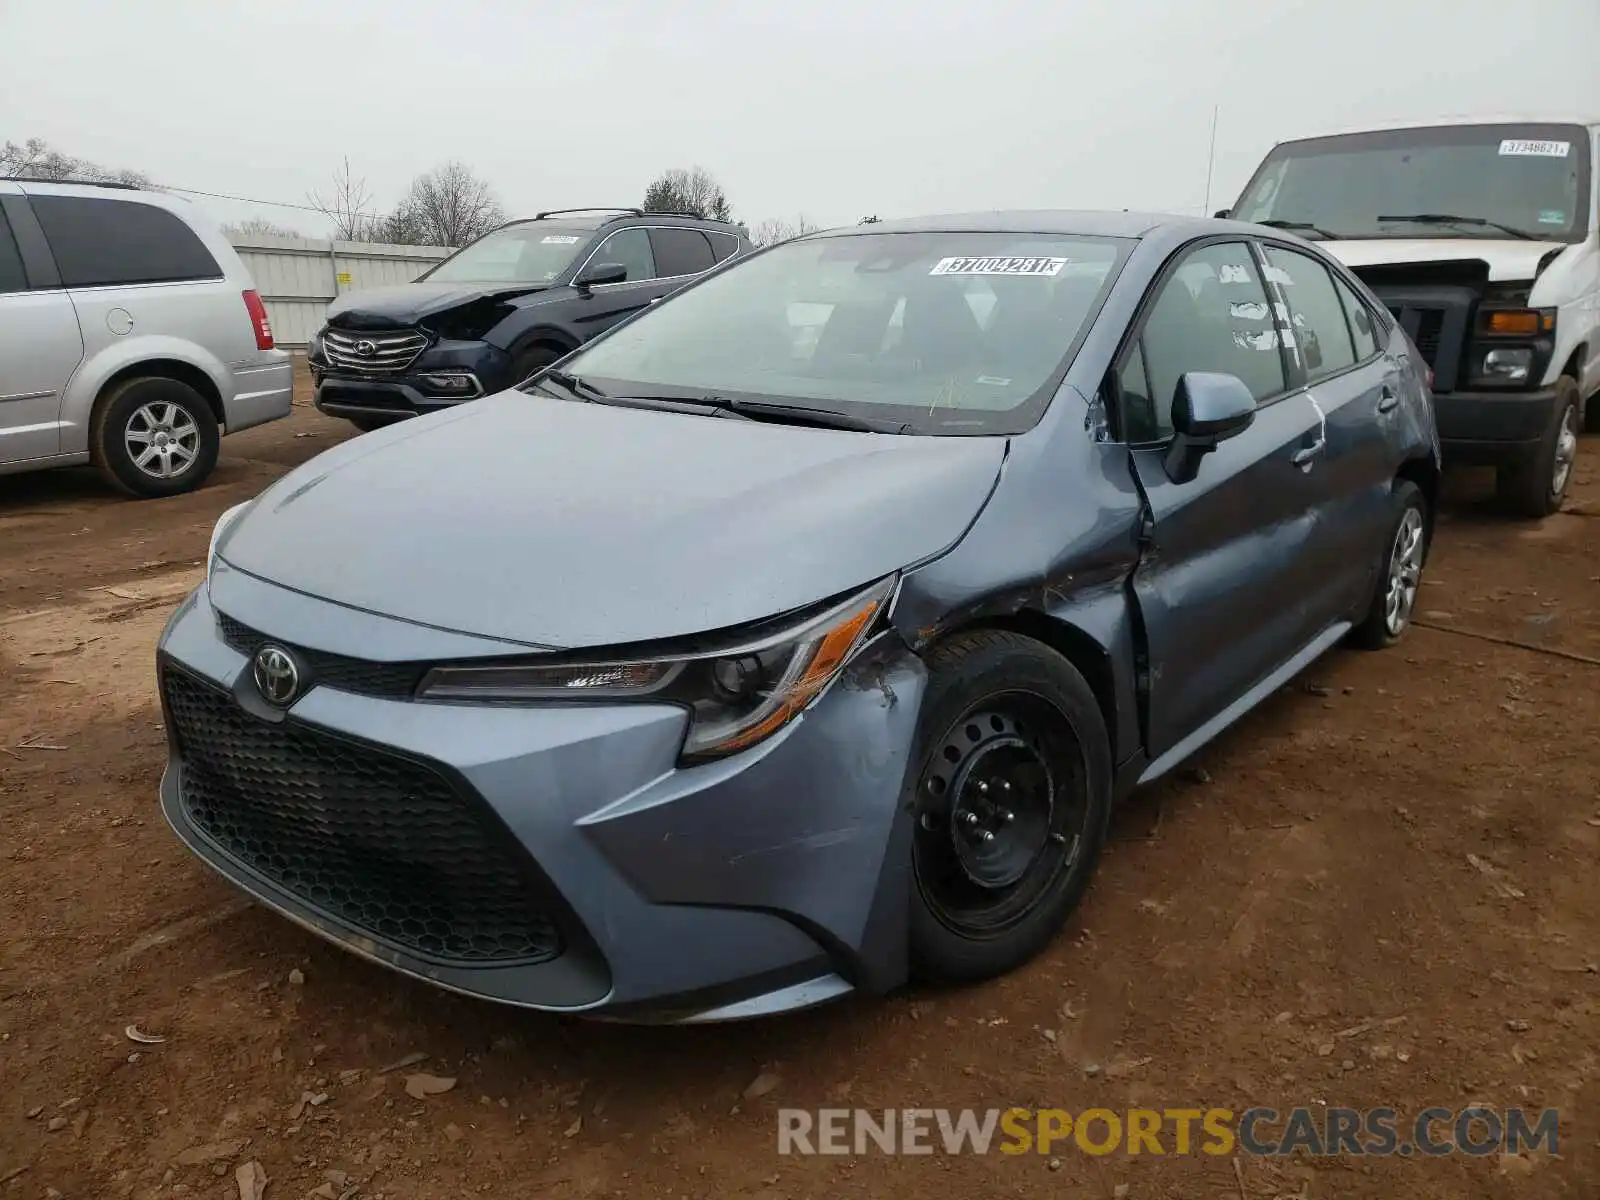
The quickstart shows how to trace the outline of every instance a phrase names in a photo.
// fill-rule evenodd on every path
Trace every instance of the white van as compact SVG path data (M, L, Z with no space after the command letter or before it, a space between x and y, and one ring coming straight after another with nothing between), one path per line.
M246 268L219 229L177 196L120 186L0 178L0 474L92 462L123 489L142 497L169 496L198 488L215 466L221 436L290 415L292 390L291 356L275 347L264 305Z
M1476 118L1345 132L1280 143L1266 156L1227 216L1282 228L1318 241L1368 283L1402 324L1430 368L1445 463L1494 464L1502 499L1524 515L1541 516L1558 509L1571 480L1580 427L1600 431L1600 206L1595 167L1600 120L1580 118L1527 120Z

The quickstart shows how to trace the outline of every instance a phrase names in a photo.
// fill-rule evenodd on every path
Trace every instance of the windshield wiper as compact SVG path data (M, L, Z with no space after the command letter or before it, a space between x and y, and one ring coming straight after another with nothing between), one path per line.
M909 423L859 416L830 409L714 396L703 401L718 410L747 418L799 425L859 432L902 434L912 431Z
M1409 222L1421 224L1447 224L1468 225L1492 228L1518 239L1529 240L1539 240L1538 236L1531 232L1480 217L1438 213L1420 213L1397 215L1380 215L1375 218L1379 222Z
M574 395L587 400L594 401L609 399L609 394L582 378L560 370L552 369L546 371L538 382L542 383L546 380L553 382Z
M1338 240L1343 236L1323 229L1312 223L1300 221L1280 219L1269 219L1255 222L1268 227L1297 231L1306 231L1314 233L1327 240Z

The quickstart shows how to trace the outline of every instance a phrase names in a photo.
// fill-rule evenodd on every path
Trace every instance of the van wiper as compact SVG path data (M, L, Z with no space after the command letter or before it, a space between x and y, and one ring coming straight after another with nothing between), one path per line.
M1379 222L1409 222L1421 224L1446 224L1467 225L1493 228L1517 239L1530 240L1539 240L1538 236L1531 232L1480 217L1438 213L1420 213L1399 215L1380 215L1375 219Z
M830 409L712 396L705 399L706 403L721 411L748 418L797 425L861 432L904 434L911 431L911 424L859 416Z
M1300 221L1280 219L1266 219L1255 223L1269 227L1295 231L1306 231L1314 233L1327 240L1339 240L1341 235L1330 232L1312 223Z

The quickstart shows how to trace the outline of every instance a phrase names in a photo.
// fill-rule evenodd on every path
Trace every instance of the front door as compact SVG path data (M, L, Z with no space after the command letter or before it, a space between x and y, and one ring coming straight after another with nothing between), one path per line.
M32 290L5 211L0 210L0 466L50 457L60 453L60 422L64 388L82 359L83 349L76 313L70 297L62 289Z
M609 235L591 255L585 267L606 263L619 263L627 269L627 277L623 282L595 285L578 302L576 323L587 341L648 305L667 289L660 279L648 229L635 227L619 230Z
M1117 376L1133 466L1150 515L1145 550L1133 581L1149 648L1147 752L1153 761L1178 746L1314 640L1322 628L1313 604L1314 575L1309 559L1317 534L1318 489L1314 479L1323 420L1303 390L1292 390L1281 335L1250 246L1242 242L1207 242L1187 252L1160 282L1137 341L1127 348ZM1204 457L1194 478L1177 483L1164 464L1172 434L1171 407L1177 381L1190 370L1234 375L1247 385L1259 404L1253 424Z

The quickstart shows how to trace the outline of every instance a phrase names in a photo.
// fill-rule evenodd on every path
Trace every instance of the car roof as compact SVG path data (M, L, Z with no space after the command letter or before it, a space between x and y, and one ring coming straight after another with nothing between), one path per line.
M1372 133L1446 127L1485 125L1537 125L1546 124L1577 125L1591 128L1600 127L1600 114L1579 115L1571 113L1528 112L1522 113L1439 116L1434 118L1381 121L1355 126L1342 126L1297 135L1279 140L1278 145L1318 139Z
M1238 227L1239 223L1173 214L1119 210L1051 210L995 210L895 219L831 229L808 235L814 238L883 233L942 232L1028 233L1132 238L1143 238L1159 230L1193 227L1199 232L1213 226L1219 231Z

